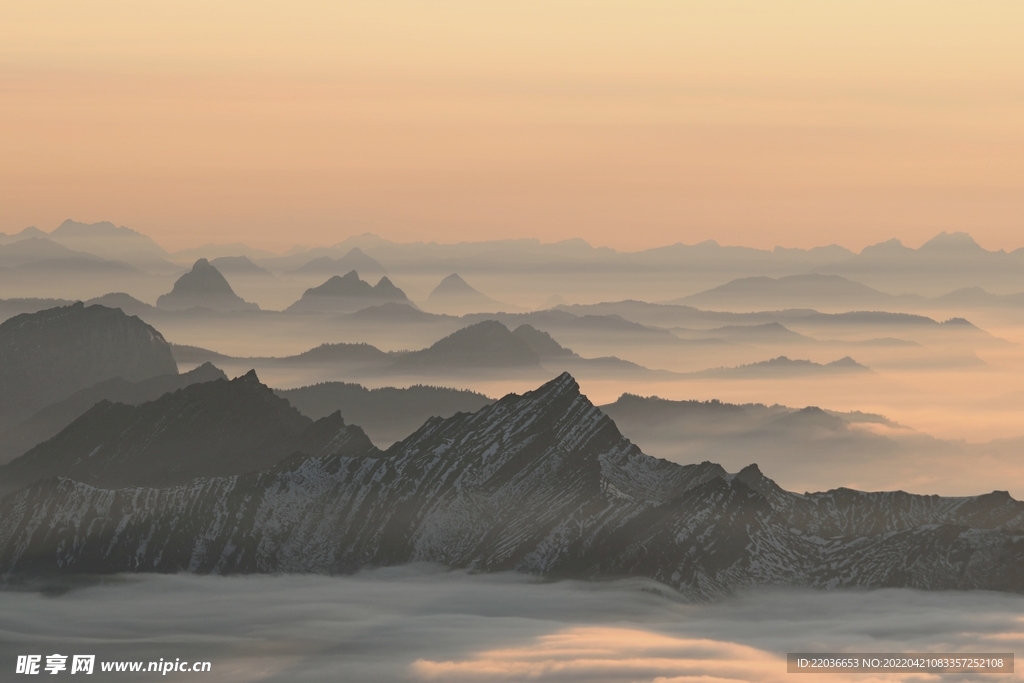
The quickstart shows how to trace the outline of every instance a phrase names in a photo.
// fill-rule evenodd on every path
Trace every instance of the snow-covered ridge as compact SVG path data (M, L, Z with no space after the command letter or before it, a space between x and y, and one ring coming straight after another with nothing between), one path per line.
M706 598L750 585L851 586L910 586L928 589L977 588L1024 591L1024 505L1004 494L955 499L897 493L865 493L843 490L803 496L783 491L753 465L732 476L713 463L683 466L649 457L621 435L614 423L581 394L573 377L564 374L534 391L506 397L476 412L432 421L384 452L370 450L290 459L268 471L231 477L201 479L173 488L102 490L66 479L45 480L0 501L0 571L6 575L42 572L190 571L197 572L345 572L368 566L430 561L479 570L517 570L554 576L593 577L633 575L659 579L694 597Z

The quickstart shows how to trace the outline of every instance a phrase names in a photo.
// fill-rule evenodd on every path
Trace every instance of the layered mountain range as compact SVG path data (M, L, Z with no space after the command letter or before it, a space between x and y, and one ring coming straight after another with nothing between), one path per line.
M136 317L127 315L119 309L96 305L88 306L78 303L15 316L0 324L0 427L16 424L46 406L102 381L115 377L131 382L179 372L168 344L159 332Z
M360 279L357 271L353 270L342 276L334 275L321 285L306 290L300 299L286 310L296 312L330 311L351 312L370 306L390 302L411 304L403 291L395 286L387 277L381 277L376 285L372 285Z
M92 485L66 475L38 478L0 500L0 572L7 576L51 572L348 572L364 567L426 561L481 571L515 570L555 577L649 576L694 597L707 598L755 585L834 587L843 586L1024 591L1024 505L1003 492L961 499L838 490L800 496L781 489L752 465L733 475L711 462L684 466L650 457L621 435L614 422L581 394L574 379L565 373L532 392L510 395L475 412L433 419L383 452L371 446L359 429L334 421L326 447L283 458L264 470L213 477L198 472L205 462L192 456L183 461L197 476L176 486L117 488L97 478ZM157 424L157 402L136 407L136 425ZM134 448L118 450L121 468L149 458ZM259 391L254 376L234 380L250 394ZM224 395L218 410L231 412L236 400ZM119 438L111 430L99 449ZM70 427L48 444L70 438ZM186 389L159 400L178 401ZM89 451L74 449L79 459L89 459Z
M135 405L154 400L166 393L194 384L227 378L223 372L209 363L205 363L186 373L161 375L136 382L131 382L119 376L104 380L92 386L78 391L70 397L47 406L23 422L0 432L0 464L26 452L30 448L52 437L99 402L104 400L131 405Z
M46 477L65 476L101 487L152 486L163 487L187 482L197 477L221 476L264 470L297 453L320 455L335 452L353 436L338 412L313 422L260 382L253 371L232 380L222 379L190 385L136 406L102 400L53 437L0 468L0 494ZM370 440L357 429L360 446L371 447Z

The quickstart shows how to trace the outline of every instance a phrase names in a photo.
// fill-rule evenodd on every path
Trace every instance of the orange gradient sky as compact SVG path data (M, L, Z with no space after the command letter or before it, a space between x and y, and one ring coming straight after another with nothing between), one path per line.
M941 230L967 230L987 249L1024 247L1024 3L919 1L692 2L216 2L144 3L106 0L65 4L44 0L0 6L0 231L11 233L31 224L50 231L65 218L130 225L173 250L202 243L241 241L265 247L331 243L368 230L396 240L459 240L529 236L548 241L576 237L626 250L713 238L727 244L807 246L837 242L854 249L895 236L915 247Z

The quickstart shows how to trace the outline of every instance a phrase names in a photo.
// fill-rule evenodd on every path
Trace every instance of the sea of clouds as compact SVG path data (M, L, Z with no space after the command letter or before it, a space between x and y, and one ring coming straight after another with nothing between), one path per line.
M519 574L476 575L424 565L364 571L352 576L254 576L136 575L58 584L26 586L0 591L0 679L12 679L18 654L96 654L99 660L157 660L212 661L213 673L169 673L162 680L311 682L316 681L523 681L635 682L812 681L944 681L942 676L786 674L786 652L1024 652L1024 596L979 592L751 590L723 600L699 604L682 600L670 589L648 580L546 582ZM130 675L97 673L90 680L129 680ZM1011 680L1013 676L990 675L985 681Z

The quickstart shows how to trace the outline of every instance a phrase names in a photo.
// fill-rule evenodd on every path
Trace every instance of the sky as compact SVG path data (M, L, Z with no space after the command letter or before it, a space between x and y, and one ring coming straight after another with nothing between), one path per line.
M107 220L145 232L169 249L238 241L273 249L299 244L328 244L367 231L400 241L538 237L547 242L575 237L625 250L709 239L759 247L840 244L855 249L894 237L916 247L941 230L966 230L988 249L1024 247L1024 4L1013 1L809 1L450 2L133 2L110 0L72 4L43 1L0 4L0 232L15 232L31 224L50 231L66 217L89 222Z

